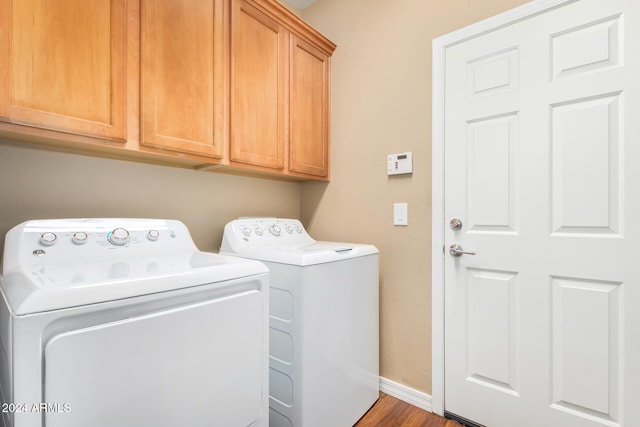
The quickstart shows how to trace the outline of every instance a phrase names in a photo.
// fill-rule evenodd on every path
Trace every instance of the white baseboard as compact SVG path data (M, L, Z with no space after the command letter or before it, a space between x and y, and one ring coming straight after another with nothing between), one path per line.
M432 407L432 397L425 393L385 378L380 376L379 383L379 390L394 397L412 405L430 412L433 412Z

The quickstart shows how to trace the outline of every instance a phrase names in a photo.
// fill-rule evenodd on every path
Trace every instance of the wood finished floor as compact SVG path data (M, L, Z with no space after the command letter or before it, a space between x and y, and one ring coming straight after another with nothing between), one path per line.
M356 423L354 427L456 427L461 427L460 424L431 413L422 409L415 407L407 403L381 392L378 400L372 408Z

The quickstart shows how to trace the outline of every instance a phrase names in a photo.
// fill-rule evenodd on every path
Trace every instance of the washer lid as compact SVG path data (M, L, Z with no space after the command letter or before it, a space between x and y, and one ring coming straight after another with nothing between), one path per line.
M45 265L29 270L22 269L10 272L0 277L0 287L12 311L17 315L23 315L165 292L185 288L222 282L234 279L269 273L263 264L255 261L196 251L188 254L175 254L171 256L123 259L106 262L95 261L91 262Z
M269 272L262 264L199 251L193 242L186 226L174 220L136 219L77 219L28 221L13 228L6 234L0 288L13 312L20 315L121 299L224 281Z

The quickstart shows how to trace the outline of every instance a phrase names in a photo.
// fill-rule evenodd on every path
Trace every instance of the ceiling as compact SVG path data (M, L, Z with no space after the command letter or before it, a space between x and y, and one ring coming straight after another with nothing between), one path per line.
M303 9L315 2L316 0L287 0L287 2L293 6L298 9Z

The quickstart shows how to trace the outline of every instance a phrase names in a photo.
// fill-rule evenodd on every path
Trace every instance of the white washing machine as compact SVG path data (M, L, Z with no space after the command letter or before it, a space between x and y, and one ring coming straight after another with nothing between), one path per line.
M5 427L45 427L268 426L268 269L258 262L201 252L196 248L186 227L179 221L136 219L29 220L7 232L0 281L0 393L2 400L2 422Z
M309 236L299 221L292 219L260 218L237 219L226 225L220 252L262 261L270 269L270 356L269 360L270 402L270 427L351 427L377 400L379 393L379 316L378 250L374 246L316 241Z

